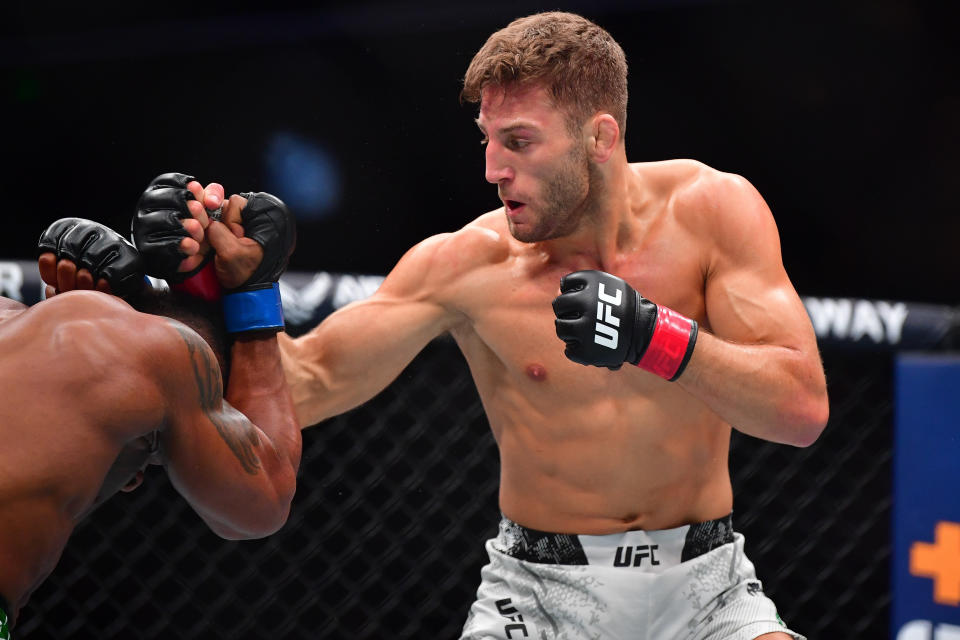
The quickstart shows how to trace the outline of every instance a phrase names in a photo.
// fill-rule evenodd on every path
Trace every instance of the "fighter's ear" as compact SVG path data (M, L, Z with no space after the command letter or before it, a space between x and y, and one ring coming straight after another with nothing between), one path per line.
M120 489L120 491L125 492L131 492L138 488L142 483L144 478L144 474L142 470L140 470L124 485Z
M611 156L620 139L620 128L615 118L608 113L599 112L590 119L590 145L588 150L592 159L598 163L605 163Z

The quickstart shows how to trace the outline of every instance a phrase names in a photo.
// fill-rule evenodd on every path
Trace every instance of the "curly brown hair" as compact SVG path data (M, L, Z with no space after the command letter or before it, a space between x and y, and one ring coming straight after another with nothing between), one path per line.
M517 19L504 28L492 34L470 63L465 76L460 100L479 104L483 89L490 85L504 87L526 84L543 84L557 106L567 111L573 125L578 127L597 111L609 112L619 124L622 137L626 123L627 89L627 64L623 50L607 31L579 15L563 12L545 12Z

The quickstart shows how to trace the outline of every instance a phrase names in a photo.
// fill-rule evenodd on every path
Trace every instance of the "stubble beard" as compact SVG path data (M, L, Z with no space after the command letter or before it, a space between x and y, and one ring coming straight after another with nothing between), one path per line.
M567 156L561 163L557 171L546 183L543 190L543 203L538 213L536 222L527 230L519 230L508 220L511 233L517 240L527 243L539 242L567 236L575 232L585 219L589 218L595 211L601 179L599 172L589 161L582 147L575 145Z

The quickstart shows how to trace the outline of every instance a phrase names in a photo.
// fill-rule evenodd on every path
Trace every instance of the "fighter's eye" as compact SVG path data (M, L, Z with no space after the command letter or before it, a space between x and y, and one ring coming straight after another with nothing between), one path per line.
M507 147L513 150L520 150L526 147L530 144L529 140L518 138L510 138L507 143Z

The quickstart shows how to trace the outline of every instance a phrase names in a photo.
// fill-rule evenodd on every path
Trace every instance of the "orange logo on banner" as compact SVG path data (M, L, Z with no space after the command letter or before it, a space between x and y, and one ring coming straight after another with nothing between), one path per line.
M934 601L939 604L954 606L960 606L960 523L942 521L937 523L934 534L935 538L934 543L916 542L911 545L910 554L910 573L915 576L932 578L934 583Z

